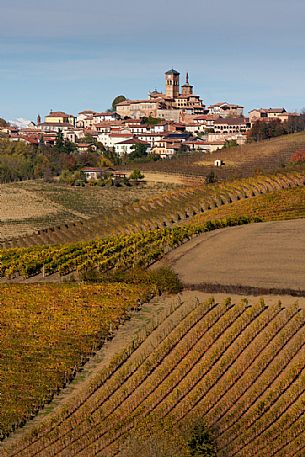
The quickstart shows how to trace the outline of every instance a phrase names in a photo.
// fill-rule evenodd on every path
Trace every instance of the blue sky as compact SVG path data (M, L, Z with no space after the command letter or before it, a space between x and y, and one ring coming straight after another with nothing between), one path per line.
M287 110L300 110L305 107L305 29L304 25L305 9L305 0L230 0L154 0L150 2L143 0L93 0L89 1L79 0L11 0L1 5L0 45L0 116L10 119L23 116L35 120L38 112L43 116L51 109L76 113L87 108L101 111L109 108L114 97L122 93L128 98L146 98L149 90L164 90L164 72L172 67L180 71L183 80L187 70L196 93L200 94L207 105L221 100L243 104L246 112L255 107L285 106Z

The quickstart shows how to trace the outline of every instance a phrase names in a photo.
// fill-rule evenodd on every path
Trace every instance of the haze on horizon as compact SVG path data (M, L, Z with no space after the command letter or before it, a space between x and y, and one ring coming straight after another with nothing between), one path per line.
M214 0L155 0L148 4L142 0L117 1L93 0L89 3L73 0L43 2L36 0L11 0L1 6L0 53L0 116L10 119L18 117L24 117L35 120L38 112L43 116L51 109L76 113L82 109L91 108L99 111L109 108L114 97L120 93L129 98L146 98L149 90L157 89L164 90L164 72L172 67L180 71L182 82L188 70L195 92L202 96L204 103L208 104L225 101L242 104L246 112L255 107L283 106L289 110L301 110L305 105L305 86L303 81L305 72L305 30L304 26L305 4L304 0L258 0L254 2Z

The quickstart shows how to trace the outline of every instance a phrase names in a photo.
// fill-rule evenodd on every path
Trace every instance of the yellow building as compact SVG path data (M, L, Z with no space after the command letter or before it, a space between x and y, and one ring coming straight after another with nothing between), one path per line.
M75 127L75 120L76 120L75 116L68 114L64 112L59 112L61 111L56 112L50 111L50 113L46 116L45 117L45 123L64 124L70 124Z
M157 110L161 108L162 104L162 99L156 99L154 100L126 100L122 102L117 104L116 109L117 114L122 118L128 117L136 119L143 117L150 117L148 116L156 117Z

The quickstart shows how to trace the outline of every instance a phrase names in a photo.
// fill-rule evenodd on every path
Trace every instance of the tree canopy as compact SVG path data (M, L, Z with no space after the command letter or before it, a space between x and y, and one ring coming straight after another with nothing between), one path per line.
M0 117L0 127L7 127L9 124L8 123L4 118Z
M255 122L252 127L248 134L249 141L259 141L287 134L300 132L305 130L305 114L302 112L300 116L291 117L288 121L282 122L278 119L272 119L267 122L263 122L259 121Z
M130 174L129 179L137 181L144 179L145 176L143 175L139 169L136 169Z
M126 97L123 95L119 95L115 97L112 103L112 110L115 111L116 111L116 108L117 104L122 102L126 100Z
M151 116L147 117L142 117L142 123L152 127L157 125L163 120L160 118L158 118Z
M148 154L147 150L148 146L147 144L146 144L137 143L132 146L132 151L129 156L129 160L133 160L138 159L145 158Z

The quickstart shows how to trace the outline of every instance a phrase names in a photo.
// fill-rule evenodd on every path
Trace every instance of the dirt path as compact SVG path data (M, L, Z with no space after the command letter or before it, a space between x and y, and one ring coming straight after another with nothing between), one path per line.
M194 178L176 174L172 173L172 174L168 173L156 172L144 171L143 173L145 177L143 180L149 184L156 183L164 183L182 185L190 185L198 183L198 177ZM131 173L131 170L119 170L119 172L124 173L128 175Z
M284 289L305 290L305 219L298 219L289 221L271 222L226 228L201 235L171 252L161 262L171 265L179 275L182 281L187 287L191 286L195 287L204 284L239 285L263 289Z

